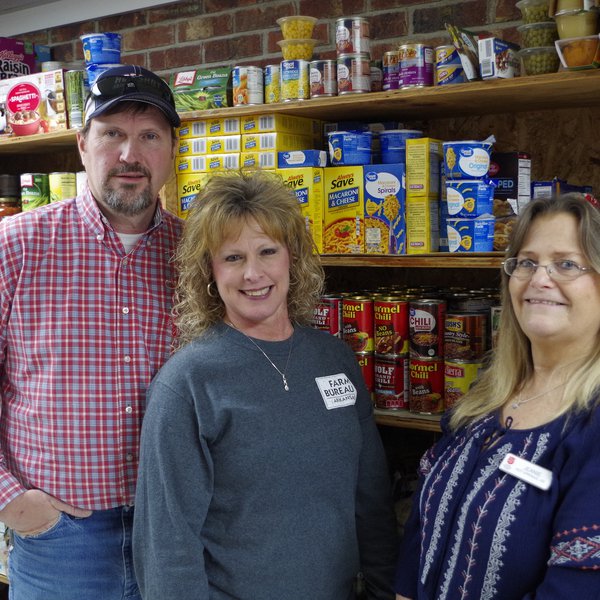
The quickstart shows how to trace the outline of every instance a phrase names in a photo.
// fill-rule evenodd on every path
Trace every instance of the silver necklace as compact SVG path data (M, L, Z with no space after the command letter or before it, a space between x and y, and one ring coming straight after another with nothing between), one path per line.
M557 389L565 385L566 385L566 381L558 385L548 389L538 394L523 400L520 393L516 401L511 404L511 408L514 410L518 409L522 405L530 401L540 397Z
M286 392L289 391L289 386L286 378L286 374L288 367L292 351L293 339L293 331L290 339L290 343L288 355L286 362L285 367L283 372L280 370L266 353L251 337L247 335L236 327L230 322L226 320L226 323L246 337L263 355L271 365L279 374L281 376L284 388Z

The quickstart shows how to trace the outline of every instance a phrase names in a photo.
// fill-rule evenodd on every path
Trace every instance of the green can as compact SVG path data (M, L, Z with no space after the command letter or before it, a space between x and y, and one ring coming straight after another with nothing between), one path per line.
M21 193L21 202L23 211L39 207L50 203L49 179L47 174L41 173L24 173L20 175Z
M65 73L66 88L67 108L69 124L69 128L81 128L83 125L83 117L85 98L84 70L70 70Z

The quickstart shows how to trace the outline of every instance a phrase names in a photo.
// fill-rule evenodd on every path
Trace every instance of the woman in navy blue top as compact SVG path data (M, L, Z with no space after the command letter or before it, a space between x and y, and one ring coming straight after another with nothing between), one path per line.
M600 589L600 211L580 195L570 194L555 198L530 201L514 229L503 266L502 282L503 308L497 345L488 369L452 411L443 417L443 437L423 456L420 466L420 483L406 527L397 569L396 600L599 600Z

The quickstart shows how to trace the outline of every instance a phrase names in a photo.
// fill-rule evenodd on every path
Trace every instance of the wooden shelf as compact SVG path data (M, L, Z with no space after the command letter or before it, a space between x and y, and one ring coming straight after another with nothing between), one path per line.
M2 574L0 574L0 583L3 583L8 585L8 578L6 575Z
M24 154L47 153L53 150L65 149L74 150L76 143L76 130L70 129L67 130L35 135L18 137L9 137L11 136L0 137L0 154Z
M324 267L371 267L418 268L474 268L499 269L503 258L503 253L499 252L489 253L436 253L413 255L366 255L362 254L328 255L321 255L321 262Z
M441 432L440 423L440 416L430 415L423 415L411 413L407 410L390 410L374 409L375 420L378 425L425 431L437 432Z

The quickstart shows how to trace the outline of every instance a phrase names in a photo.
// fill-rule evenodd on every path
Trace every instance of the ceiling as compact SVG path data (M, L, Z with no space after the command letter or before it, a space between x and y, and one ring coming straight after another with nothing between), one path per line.
M54 0L3 0L0 4L0 14L9 13L14 11L26 9L31 8L36 8L42 5L47 4L52 2Z

